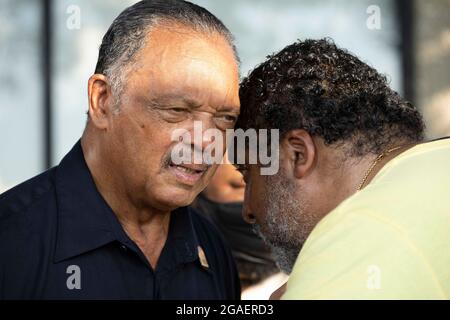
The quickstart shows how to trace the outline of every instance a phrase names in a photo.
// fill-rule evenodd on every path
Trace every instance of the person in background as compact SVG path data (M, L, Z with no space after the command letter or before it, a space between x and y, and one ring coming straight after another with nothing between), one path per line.
M206 188L197 198L193 205L197 210L215 224L231 247L237 266L241 283L243 299L265 299L286 280L286 276L280 272L271 253L270 249L253 230L251 225L242 218L242 211L245 187L242 175L224 156L225 163L220 165Z

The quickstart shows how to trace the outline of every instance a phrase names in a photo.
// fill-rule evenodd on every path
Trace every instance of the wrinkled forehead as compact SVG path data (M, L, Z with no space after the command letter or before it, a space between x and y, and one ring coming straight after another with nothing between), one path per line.
M238 95L239 83L238 65L232 48L226 39L218 34L199 33L186 27L172 27L157 27L150 31L146 45L141 49L136 59L135 67L130 78L136 87L153 95L167 99L171 97L186 96L187 99L205 102L216 105L228 105L239 106L239 99Z

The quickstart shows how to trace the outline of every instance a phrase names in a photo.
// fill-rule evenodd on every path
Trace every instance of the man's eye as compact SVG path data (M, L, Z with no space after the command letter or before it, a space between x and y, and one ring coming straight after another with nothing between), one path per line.
M182 108L171 108L170 111L173 111L175 113L181 113L186 112L186 109Z
M227 115L223 117L228 121L233 122L235 122L237 119L235 116Z
M221 120L225 120L224 121L232 123L236 122L237 118L236 116L230 115L222 115L217 117Z

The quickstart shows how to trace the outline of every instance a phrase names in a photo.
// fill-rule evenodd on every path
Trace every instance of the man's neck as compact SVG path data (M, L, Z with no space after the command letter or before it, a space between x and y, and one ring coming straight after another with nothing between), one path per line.
M384 151L376 157L368 168L360 183L357 189L361 190L370 183L382 168L390 161L402 153L410 149L420 143L403 143ZM377 161L377 157L381 156L381 159Z
M339 186L339 187L336 193L337 203L341 202L369 184L382 168L390 161L407 150L418 144L414 143L410 144L407 143L398 145L399 148L387 153L388 149L379 154L370 154L360 158L351 159L345 162L342 169L332 182L333 187ZM382 153L383 155L380 160L378 158ZM390 148L393 149L396 147Z
M96 142L90 140L84 134L81 141L84 157L95 184L99 192L115 214L127 235L134 241L145 255L153 268L155 268L167 238L169 229L170 217L170 211L163 211L152 208L143 203L139 203L130 197L130 193L121 188L126 185L120 181L123 178L118 175L111 175L110 172L116 172L109 169L105 163L104 159L108 159L101 152L101 146L96 145ZM101 164L99 159L102 159Z

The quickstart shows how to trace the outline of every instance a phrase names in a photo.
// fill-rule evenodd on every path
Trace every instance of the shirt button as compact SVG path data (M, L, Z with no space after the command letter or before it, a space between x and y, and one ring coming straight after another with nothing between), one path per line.
M127 247L125 245L121 245L120 247L123 251L127 251Z

